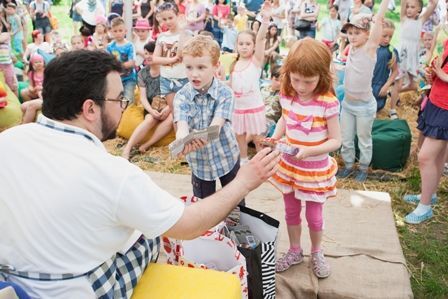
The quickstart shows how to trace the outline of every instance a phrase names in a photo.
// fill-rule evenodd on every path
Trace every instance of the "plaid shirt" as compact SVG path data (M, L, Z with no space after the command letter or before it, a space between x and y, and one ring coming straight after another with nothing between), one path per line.
M79 127L75 126L68 125L61 122L55 121L46 117L42 114L37 117L37 124L59 131L71 134L82 136L88 140L93 142L97 146L101 148L106 152L106 150L102 142L94 135L86 130Z
M204 147L194 152L189 153L186 158L195 176L203 180L210 181L216 180L230 172L236 164L239 158L239 148L233 131L231 125L231 119L234 106L234 99L232 90L217 79L214 78L211 86L205 94L201 94L188 83L180 90L177 93L174 99L174 122L183 121L187 122L190 130L198 130L208 128L215 117L223 118L225 122L222 128L218 139L210 142Z

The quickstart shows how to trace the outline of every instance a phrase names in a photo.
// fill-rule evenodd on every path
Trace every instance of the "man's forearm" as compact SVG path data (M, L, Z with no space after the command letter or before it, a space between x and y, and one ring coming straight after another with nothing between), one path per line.
M178 232L178 235L171 235L171 237L182 239L193 239L201 235L210 228L215 226L227 217L234 208L249 192L247 188L237 180L233 180L233 181L217 192L210 196L196 203L186 207L183 215L181 219L184 230L183 232ZM195 221L188 221L188 219L195 219Z

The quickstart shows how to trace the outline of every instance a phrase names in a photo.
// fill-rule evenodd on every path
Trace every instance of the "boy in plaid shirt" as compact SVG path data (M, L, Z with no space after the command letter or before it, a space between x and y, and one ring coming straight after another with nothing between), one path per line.
M178 91L174 99L174 121L177 125L176 139L181 139L188 135L191 130L202 130L214 125L220 126L219 138L208 142L201 139L196 139L186 145L182 152L190 166L192 170L192 178L193 192L196 197L204 198L216 192L216 179L220 180L222 186L228 184L236 175L240 166L239 159L239 148L231 126L231 118L234 105L233 91L214 76L219 66L220 49L218 44L211 38L199 35L189 41L184 47L182 51L183 58L189 82L182 89Z

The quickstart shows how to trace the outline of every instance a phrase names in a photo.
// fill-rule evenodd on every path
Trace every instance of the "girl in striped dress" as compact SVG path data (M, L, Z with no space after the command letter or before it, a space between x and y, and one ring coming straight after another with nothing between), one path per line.
M339 148L341 143L339 121L339 102L333 93L332 78L330 66L332 60L330 50L322 43L309 37L299 41L293 46L286 59L282 68L280 103L282 107L282 116L278 122L273 137L278 140L285 135L285 142L298 148L299 152L295 156L283 154L278 170L273 176L271 181L283 194L287 226L290 243L290 249L277 262L276 268L277 272L286 271L291 265L302 263L304 256L300 245L301 229L301 220L300 215L303 201L307 207L305 215L308 223L311 241L311 263L314 274L319 278L324 278L330 276L330 268L324 257L321 248L323 225L323 205L327 199L336 195L336 182L337 162L328 154Z

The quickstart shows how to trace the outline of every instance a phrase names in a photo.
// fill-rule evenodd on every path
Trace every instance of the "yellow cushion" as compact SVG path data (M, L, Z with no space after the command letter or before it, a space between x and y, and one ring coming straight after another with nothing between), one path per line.
M165 264L150 264L137 285L131 299L145 299L149 298L168 299L176 298L189 299L241 299L241 291L240 282L237 276L229 273L216 271L176 266Z
M230 73L230 68L234 60L236 59L237 55L236 53L225 53L220 56L220 62L224 69L226 75L227 77Z
M8 104L5 108L0 108L0 132L6 129L20 124L22 120L22 114L21 105L16 95L10 90L9 86L5 83L3 73L0 72L0 84L2 84L5 89L7 93L7 100Z
M126 139L129 139L133 132L139 124L143 121L144 117L144 110L143 106L134 104L130 104L128 108L124 112L121 119L119 126L117 130L117 135ZM175 140L175 133L173 128L170 133L153 145L156 146L165 146L169 144ZM155 129L155 126L144 136L143 142L146 142L152 135Z

